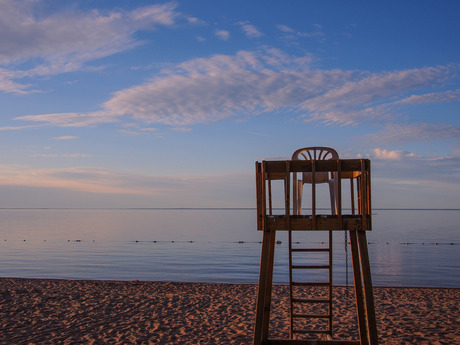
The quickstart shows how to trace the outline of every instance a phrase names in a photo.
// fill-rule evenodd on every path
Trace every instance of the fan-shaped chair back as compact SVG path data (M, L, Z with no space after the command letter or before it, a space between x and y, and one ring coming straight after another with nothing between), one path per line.
M308 147L306 148L302 148L295 151L292 156L292 160L323 160L340 159L337 153L334 149L326 147ZM324 183L329 182L330 178L327 172L320 172L315 174L315 183ZM312 183L312 173L304 172L303 175L303 183Z
M334 149L326 147L309 147L305 148L302 148L295 151L292 156L292 160L335 160L339 159L339 155ZM313 183L313 174L310 172L302 172L302 179L297 179L296 173L293 179L293 198L294 196L293 208L294 214L299 215L301 214L303 188L303 184L308 183ZM335 180L337 179L337 174L333 173L329 174L328 172L317 172L315 175L315 184L322 183L328 183L330 191L331 210L333 214L337 214L337 205L335 189L337 188L337 184Z

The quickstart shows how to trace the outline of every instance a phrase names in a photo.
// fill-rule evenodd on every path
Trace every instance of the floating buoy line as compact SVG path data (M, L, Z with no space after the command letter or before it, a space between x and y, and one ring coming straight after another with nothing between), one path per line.
M66 242L81 243L105 243L109 242L114 243L172 243L170 244L179 243L223 243L246 244L261 244L263 241L206 241L184 240L143 240L121 241L102 241L90 240L72 239L62 240ZM369 241L367 245L408 245L415 246L436 245L434 246L443 245L460 245L460 243L456 242L373 242ZM294 241L291 243L296 244L308 243L315 244L326 244L326 241ZM10 240L4 239L3 243L4 242L37 242L37 240L29 240L25 239L19 240ZM280 245L284 243L279 240L275 244ZM47 242L47 239L44 240L40 242Z

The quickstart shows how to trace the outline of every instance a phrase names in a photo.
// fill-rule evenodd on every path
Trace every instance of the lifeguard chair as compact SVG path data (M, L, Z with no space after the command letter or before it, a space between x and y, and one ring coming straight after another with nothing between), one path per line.
M367 245L366 232L371 230L371 214L370 161L366 159L340 159L336 151L330 148L320 147L310 147L295 151L291 160L256 162L257 218L257 229L263 231L263 237L255 324L254 345L271 344L346 345L378 345L372 285ZM332 321L332 235L333 231L349 231L359 335L359 340L353 341L333 339ZM269 325L276 231L288 231L289 247L290 339L269 339ZM300 231L318 231L327 232L328 236L327 246L303 248L293 244L292 234ZM294 264L293 256L299 253L324 253L328 259L326 264L304 265ZM296 281L293 277L293 270L323 270L327 272L325 281L314 282ZM328 183L331 212L318 213L324 210L317 207L317 184ZM273 215L272 184L275 180L281 181L284 207L281 214ZM344 212L342 205L342 180L348 180L350 185L349 196L349 212ZM304 194L304 184L310 184L311 205L308 213L303 214L302 203ZM318 295L306 298L300 293L302 288L318 289ZM312 312L316 308L322 312Z

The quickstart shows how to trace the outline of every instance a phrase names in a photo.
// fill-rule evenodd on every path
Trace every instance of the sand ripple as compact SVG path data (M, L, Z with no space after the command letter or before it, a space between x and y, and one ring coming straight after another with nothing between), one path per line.
M256 285L244 284L216 284L194 283L87 281L20 279L0 278L0 344L194 344L251 344L255 311ZM459 324L460 318L458 303L460 299L460 289L380 288L375 288L376 305L379 334L382 344L394 345L399 344L460 344ZM356 337L356 318L354 314L353 295L350 290L348 304L345 298L345 288L337 287L335 291L335 311L334 332L338 338L351 339ZM287 290L285 286L275 286L271 327L271 337L288 337Z

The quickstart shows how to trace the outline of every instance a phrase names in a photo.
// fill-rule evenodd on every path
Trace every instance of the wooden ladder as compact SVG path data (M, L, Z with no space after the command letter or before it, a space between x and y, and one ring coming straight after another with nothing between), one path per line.
M293 242L292 231L288 232L289 242L289 271L290 313L290 339L295 339L303 334L311 338L315 336L318 338L332 338L332 231L328 231L328 240L321 242L327 246L318 246L314 248L300 248L297 242ZM321 262L321 264L309 265L301 264L299 260L305 261L308 259L300 257L307 254L309 262ZM308 272L312 273L319 275L316 280L310 278ZM314 256L319 260L311 260ZM309 277L308 281L304 280Z

